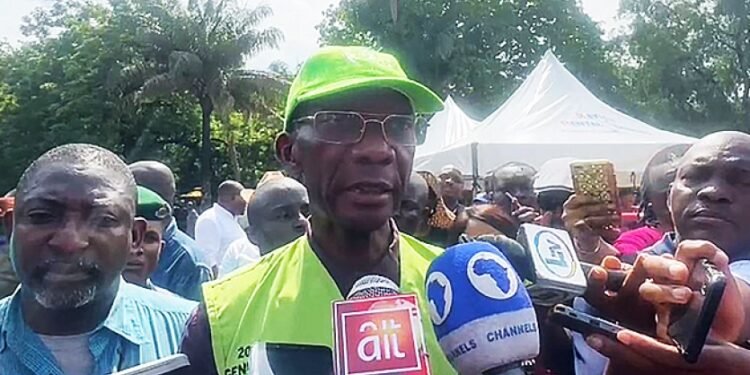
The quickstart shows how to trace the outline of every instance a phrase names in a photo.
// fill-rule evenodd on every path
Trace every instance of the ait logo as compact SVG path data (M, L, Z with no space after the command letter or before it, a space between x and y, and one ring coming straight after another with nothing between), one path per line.
M442 324L447 318L450 313L452 305L452 287L450 282L446 275L441 272L434 272L429 275L426 283L427 287L427 296L429 303L430 316L433 324L438 325Z
M560 237L551 231L542 230L537 233L534 238L534 246L537 250L540 257L546 269L555 275L564 278L572 277L575 273L574 260L572 251Z
M469 261L467 267L467 273L469 281L476 290L487 297L498 300L504 300L512 297L517 293L519 283L518 278L508 261L499 255L491 252L477 252Z

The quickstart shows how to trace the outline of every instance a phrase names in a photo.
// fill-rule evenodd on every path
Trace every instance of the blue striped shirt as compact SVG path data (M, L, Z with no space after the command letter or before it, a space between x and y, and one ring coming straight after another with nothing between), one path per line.
M211 269L198 260L198 255L202 252L195 241L177 227L176 221L173 219L164 232L163 237L165 243L156 269L150 276L153 283L178 295L191 300L201 301L201 284L212 279Z
M181 338L187 319L196 305L194 302L145 289L128 283L121 279L118 293L108 316L89 338L89 346L95 365L92 375L108 374L167 356L178 352ZM20 288L13 295L0 301L0 373L18 375L64 375L51 352L25 322L21 311Z

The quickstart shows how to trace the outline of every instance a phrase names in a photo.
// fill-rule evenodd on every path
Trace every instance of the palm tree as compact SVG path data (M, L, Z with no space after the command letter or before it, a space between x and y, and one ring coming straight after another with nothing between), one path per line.
M146 60L135 65L122 69L119 73L121 87L132 88L122 90L127 94L132 94L136 101L153 100L159 96L187 92L196 98L202 110L201 174L202 188L207 197L211 197L211 122L214 111L226 119L237 101L228 88L246 59L268 48L276 48L283 37L280 31L274 28L258 29L260 22L272 14L272 8L262 5L252 9L241 9L234 0L190 0L186 10L175 0L140 0L137 8L141 10L133 15L138 26L136 38L140 40ZM241 76L243 80L257 79L254 85L245 85L252 89L261 88L270 82L268 75L253 74Z
M287 89L290 83L288 78L275 73L249 70L236 70L229 75L227 87L228 94L216 111L222 125L224 135L235 180L240 180L241 172L238 153L236 149L235 128L229 117L233 110L240 113L242 121L242 125L251 132L253 131L251 120L253 114L272 115L282 121L284 117L275 110L283 100L283 94Z

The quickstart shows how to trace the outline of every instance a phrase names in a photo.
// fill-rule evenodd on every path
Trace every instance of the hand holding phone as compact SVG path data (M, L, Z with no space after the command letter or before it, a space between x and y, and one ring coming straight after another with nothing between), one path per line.
M695 363L703 348L720 304L726 285L726 276L706 259L699 260L691 273L688 285L694 292L687 305L675 305L670 314L670 323L668 327L668 333L671 339L680 351L686 361L690 363Z
M533 207L523 206L517 198L508 192L503 193L510 201L511 215L515 218L521 223L531 223L535 221L539 215L537 211Z
M593 334L597 334L602 335L616 341L617 332L625 329L612 322L588 314L574 309L565 305L559 304L554 306L548 317L549 321L587 336Z

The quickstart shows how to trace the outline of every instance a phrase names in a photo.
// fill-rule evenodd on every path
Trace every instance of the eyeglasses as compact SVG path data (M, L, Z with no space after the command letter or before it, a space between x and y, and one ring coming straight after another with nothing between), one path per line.
M312 121L312 125L317 139L327 143L343 145L348 144L356 144L362 140L368 123L378 123L387 142L392 145L407 146L414 146L418 144L418 122L416 117L411 115L389 115L382 119L364 118L363 115L383 116L377 114L337 111L320 111L311 116L300 117L292 122L294 124Z

